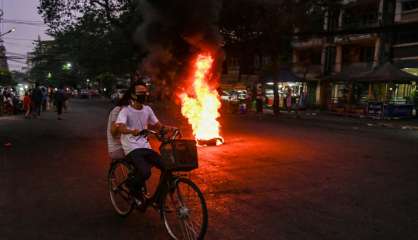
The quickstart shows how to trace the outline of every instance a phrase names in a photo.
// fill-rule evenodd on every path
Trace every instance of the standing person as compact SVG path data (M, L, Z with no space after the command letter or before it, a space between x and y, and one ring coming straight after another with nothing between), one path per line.
M14 110L13 101L11 93L7 90L4 94L3 98L4 106L4 113L12 115Z
M263 109L264 97L262 85L263 84L259 83L256 86L256 112L259 113L263 113Z
M301 93L296 105L296 115L297 113L296 117L300 118L301 117L300 115L301 111L305 110L306 108L305 103L307 94L305 93L307 92L303 92Z
M41 112L41 107L43 96L41 91L38 85L38 83L36 83L35 87L32 92L31 97L32 95L31 101L32 99L33 109L33 116L36 117L40 116Z
M286 106L287 110L290 114L291 111L292 105L292 96L291 92L292 93L290 88L288 88L288 90L286 98Z
M42 90L42 109L43 113L45 111L47 111L48 95L47 89L45 88L40 89Z
M65 98L64 93L62 87L61 87L56 91L55 95L55 99L54 100L57 111L57 118L58 120L62 120L61 116L62 114L63 107Z
M140 199L141 195L139 192L142 186L144 186L145 182L151 175L151 170L152 166L162 169L163 168L159 154L152 149L147 138L140 135L140 132L151 127L158 130L162 128L162 125L159 121L150 107L144 104L148 90L146 85L142 82L136 82L126 94L129 94L129 105L121 110L116 121L118 129L121 134L121 142L127 160L132 162L136 169L136 173L131 184L130 188L136 199L136 204L141 205L144 199Z
M109 115L107 127L107 135L108 151L110 158L112 161L116 160L123 159L125 155L123 151L121 140L121 135L118 128L118 124L116 124L116 121L119 113L122 109L123 108L128 106L129 104L129 94L125 93L118 101L115 106L111 111Z
M25 92L25 93L23 101L23 106L25 113L25 118L30 118L31 108L31 99L28 93L29 92Z
M247 113L248 112L252 111L252 106L253 96L251 88L248 87L247 86L245 100Z
M48 99L47 106L48 104L47 109L48 109L52 110L55 106L54 105L54 94L52 88L50 88L52 87L48 88L47 95L48 93L48 97L47 101Z
M65 112L69 112L68 111L69 105L68 107L69 101L69 93L66 91L64 91L64 97L63 108Z

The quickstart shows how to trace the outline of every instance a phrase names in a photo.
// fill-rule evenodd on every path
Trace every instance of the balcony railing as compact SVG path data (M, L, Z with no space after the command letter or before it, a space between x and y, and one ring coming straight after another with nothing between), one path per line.
M348 72L352 71L354 73L362 72L371 71L373 67L373 62L359 62L355 63L343 63L342 66L342 71L346 71Z
M343 21L342 26L339 27L342 29L356 29L368 27L375 27L379 25L378 16L377 10L376 13L368 15L358 16L351 14L350 15L350 16L345 17Z
M320 38L313 38L311 39L305 39L307 40L301 39L296 39L292 41L292 46L295 48L306 48L315 47L319 47L323 46L324 42L324 39Z
M317 78L321 76L322 74L322 65L318 64L312 65L308 65L296 64L292 67L292 71L298 76L302 78L310 79L313 78Z

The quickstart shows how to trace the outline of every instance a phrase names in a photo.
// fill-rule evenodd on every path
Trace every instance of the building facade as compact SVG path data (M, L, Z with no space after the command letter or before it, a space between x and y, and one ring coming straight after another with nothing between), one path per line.
M334 34L304 38L297 35L292 42L293 52L293 72L307 81L307 88L310 104L327 108L332 108L333 104L348 100L346 95L355 91L354 98L349 101L359 104L368 100L372 91L368 84L357 84L355 89L347 89L347 79L353 76L368 72L385 62L392 62L400 68L406 70L418 68L418 31L414 28L408 29L403 27L404 23L418 22L418 0L364 0L360 1L343 1L342 7L325 12L321 26L323 33L331 32ZM340 79L329 80L332 75L338 76Z

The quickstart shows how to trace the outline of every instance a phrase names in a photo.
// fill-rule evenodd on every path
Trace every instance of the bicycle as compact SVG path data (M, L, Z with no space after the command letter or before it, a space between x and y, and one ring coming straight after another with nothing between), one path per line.
M185 239L189 240L196 239L203 239L206 233L208 224L208 215L206 203L203 194L195 183L190 179L179 173L180 172L190 171L198 167L196 143L194 140L185 140L179 139L180 132L177 128L170 138L163 130L159 133L149 130L145 130L141 132L140 136L145 137L152 134L161 142L160 151L165 168L161 173L160 179L155 191L151 196L148 193L145 185L140 192L141 196L145 201L139 207L141 211L145 212L150 206L159 212L167 232L171 238L176 240ZM117 213L121 216L128 216L135 207L137 199L133 196L129 189L129 178L135 170L134 166L129 162L125 160L117 160L111 164L108 175L109 191L112 204Z

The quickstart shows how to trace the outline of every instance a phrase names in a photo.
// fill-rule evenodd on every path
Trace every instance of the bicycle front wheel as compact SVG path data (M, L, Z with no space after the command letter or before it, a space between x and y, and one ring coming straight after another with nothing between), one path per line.
M184 178L179 178L173 188L168 190L162 200L162 216L164 223L166 229L171 238L178 240L182 239L193 240L199 240L204 238L208 224L208 216L207 207L203 195L199 189L191 180Z
M133 207L133 199L126 184L129 176L130 168L129 164L122 161L118 161L113 163L109 171L108 175L108 179L110 198L113 206L116 212L121 216L126 216L132 211Z

